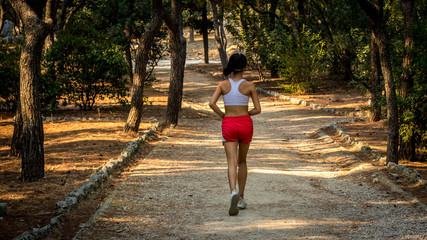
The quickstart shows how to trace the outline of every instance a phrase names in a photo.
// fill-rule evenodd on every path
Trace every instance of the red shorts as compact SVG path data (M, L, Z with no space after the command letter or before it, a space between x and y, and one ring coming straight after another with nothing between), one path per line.
M253 133L253 123L251 117L248 115L244 115L242 116L224 117L222 121L222 142L235 142L237 141L241 143L250 143L252 139Z

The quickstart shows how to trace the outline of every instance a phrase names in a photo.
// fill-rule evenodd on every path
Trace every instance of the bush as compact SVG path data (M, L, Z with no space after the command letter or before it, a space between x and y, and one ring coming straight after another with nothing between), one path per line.
M19 82L20 78L19 74L20 52L20 48L21 47L7 44L0 44L0 100L0 109L8 111L14 111L16 108L16 100L19 94Z
M43 76L45 83L44 95L45 101L50 104L51 110L55 108L61 95L65 102L73 103L78 106L83 110L92 110L97 99L103 99L106 97L116 99L123 104L127 102L126 97L128 90L126 86L128 80L124 77L127 72L127 66L122 54L117 47L107 41L98 33L88 25L79 24L74 26L69 27L69 32L63 34L51 48L45 56L45 66L46 70ZM84 25L87 29L82 29Z
M427 77L426 79L427 71L427 43L425 40L427 36L427 32L425 28L425 21L418 24L414 32L415 45L416 47L411 51L414 57L411 65L414 82L411 88L409 97L399 102L399 106L402 113L400 125L400 135L402 138L403 142L415 141L415 146L422 154L426 154L427 149Z
M317 34L312 33L304 28L298 37L300 39L296 42L291 34L281 35L282 41L277 44L275 49L276 53L275 55L279 57L279 71L281 76L285 81L289 81L291 84L293 91L300 93L302 93L313 90L312 76L319 71L321 64L321 60L324 55L324 48L323 50L324 43Z

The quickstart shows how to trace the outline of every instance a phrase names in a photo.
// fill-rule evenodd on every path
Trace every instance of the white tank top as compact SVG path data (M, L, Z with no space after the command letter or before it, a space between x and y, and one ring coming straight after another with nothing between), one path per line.
M249 98L250 97L243 94L239 91L239 87L242 82L246 79L242 79L237 82L235 82L230 78L229 77L229 81L231 85L231 89L227 94L223 95L224 105L227 106L248 106Z

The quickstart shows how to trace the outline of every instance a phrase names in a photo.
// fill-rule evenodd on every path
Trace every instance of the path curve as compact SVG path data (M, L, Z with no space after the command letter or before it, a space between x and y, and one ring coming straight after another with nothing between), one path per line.
M97 216L95 221L85 228L75 239L427 239L427 213L424 207L398 188L390 188L380 183L372 184L370 177L380 178L383 172L375 170L373 166L360 162L356 156L334 143L327 143L321 139L311 138L310 134L322 127L347 118L313 110L261 95L263 113L254 117L254 136L248 158L249 175L245 196L249 204L248 209L240 211L239 215L234 217L228 216L229 199L225 155L220 139L220 119L208 111L208 101L220 79L187 70L185 74L184 101L202 111L198 118L187 118L186 112L195 110L189 107L182 109L180 122L134 172L108 199L109 204ZM169 68L161 65L156 71L160 81L155 88L167 90Z

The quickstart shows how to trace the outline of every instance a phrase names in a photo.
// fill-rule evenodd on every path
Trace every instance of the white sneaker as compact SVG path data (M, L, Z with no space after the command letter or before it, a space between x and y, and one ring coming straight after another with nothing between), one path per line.
M241 198L238 203L237 205L239 209L245 209L247 208L247 204L248 204L246 200L242 198Z
M240 197L237 191L234 190L231 194L231 198L229 211L229 215L232 216L237 215L239 212L238 203L240 199Z

